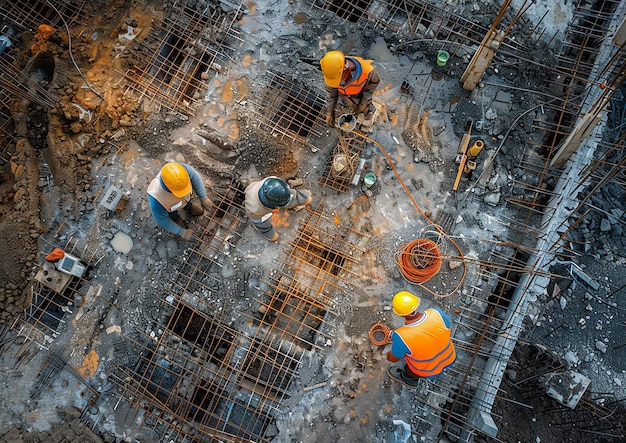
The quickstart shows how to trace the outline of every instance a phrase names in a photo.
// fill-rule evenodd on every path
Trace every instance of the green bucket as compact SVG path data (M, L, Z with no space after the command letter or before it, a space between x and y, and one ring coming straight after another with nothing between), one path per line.
M440 50L437 54L437 65L440 66L445 66L450 56L448 52L444 50Z

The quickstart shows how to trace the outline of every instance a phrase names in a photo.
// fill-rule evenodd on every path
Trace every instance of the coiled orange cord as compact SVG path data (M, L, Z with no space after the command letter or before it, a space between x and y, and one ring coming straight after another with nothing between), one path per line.
M421 238L402 245L399 249L396 257L396 261L404 277L412 283L425 283L440 271L442 261L439 250L436 244L430 240Z
M425 282L417 283L426 291L438 298L445 298L455 293L461 288L467 273L467 265L465 261L464 256L460 248L453 239L446 234L441 227L433 223L419 206L411 194L408 188L402 179L396 168L394 163L390 156L383 146L378 142L356 131L351 132L375 144L382 152L385 156L389 164L410 200L417 210L428 223L434 226L437 231L458 251L458 259L462 261L463 271L458 283L451 292L444 294L438 294L422 284Z

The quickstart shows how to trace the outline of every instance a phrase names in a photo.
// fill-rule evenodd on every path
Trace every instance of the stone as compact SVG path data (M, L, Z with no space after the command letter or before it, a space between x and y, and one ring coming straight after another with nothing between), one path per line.
M577 366L580 362L580 360L573 351L569 350L565 355L564 358L568 364L569 363L572 366Z
M494 206L498 204L500 200L501 194L498 192L494 192L496 193L491 193L486 195L482 200L486 203Z
M601 232L607 232L611 230L611 224L608 218L603 218L601 221L600 228Z
M607 352L607 348L606 344L602 341L597 341L595 345L596 349L598 349L600 352L605 353Z

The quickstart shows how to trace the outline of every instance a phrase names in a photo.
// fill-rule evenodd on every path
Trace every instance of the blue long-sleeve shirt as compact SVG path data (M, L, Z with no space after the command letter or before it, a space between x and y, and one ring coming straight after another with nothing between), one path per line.
M148 198L152 214L157 224L164 229L177 235L182 235L184 229L174 222L171 218L167 210L152 196L148 194ZM191 182L193 191L197 194L200 200L204 200L207 196L206 190L203 183L200 174L191 166L183 163L179 163L187 170ZM161 179L160 181L162 187L165 191L170 192Z

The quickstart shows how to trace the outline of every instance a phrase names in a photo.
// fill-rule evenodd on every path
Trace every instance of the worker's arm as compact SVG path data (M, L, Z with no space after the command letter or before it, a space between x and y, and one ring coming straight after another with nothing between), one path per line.
M396 362L403 358L410 350L403 340L402 340L401 336L394 331L393 330L390 337L392 342L391 350L388 352L386 357L388 361Z
M198 196L199 200L205 200L207 197L207 193L203 183L202 178L198 172L191 166L183 163L181 163L187 171L192 184L192 187Z
M337 88L326 87L326 115L334 114L337 104L338 100L339 92Z
M148 195L149 202L151 211L154 218L158 225L169 232L173 233L177 235L182 236L184 229L174 222L169 216L169 213L165 209L155 198L150 195Z
M371 103L373 98L373 94L379 85L380 79L376 69L369 73L368 79L361 92L362 93L362 97L357 108L357 114L366 112L368 107L369 103Z

